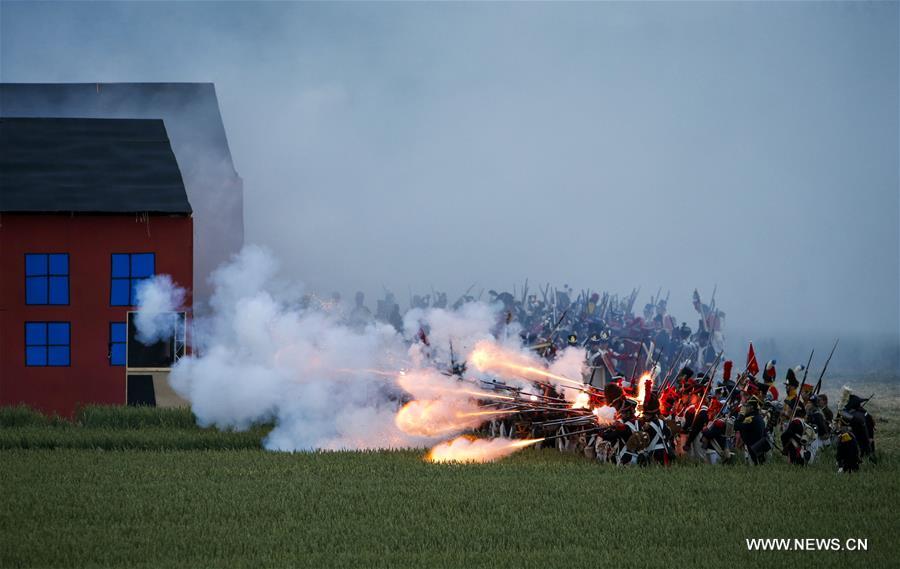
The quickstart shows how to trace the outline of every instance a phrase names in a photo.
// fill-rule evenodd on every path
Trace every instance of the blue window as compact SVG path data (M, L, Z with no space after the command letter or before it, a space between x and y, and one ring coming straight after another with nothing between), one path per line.
M26 366L70 366L70 322L25 322L25 331Z
M137 253L135 254L112 254L111 269L111 287L110 304L114 306L137 306L137 298L136 289L141 282L152 277L155 271L155 253Z
M25 254L26 304L31 305L69 305L69 255L65 253L51 253L49 254Z
M121 366L125 365L126 337L126 323L122 322L110 322L110 331L109 350L108 357L111 365L116 366Z

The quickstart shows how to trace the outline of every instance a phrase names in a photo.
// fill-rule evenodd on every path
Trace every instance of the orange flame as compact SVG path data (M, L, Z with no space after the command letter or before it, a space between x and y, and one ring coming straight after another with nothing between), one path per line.
M636 412L637 416L643 416L643 409L642 407L646 398L648 388L652 389L652 381L650 372L645 372L639 379L637 389L638 387L637 396L638 408Z
M514 376L519 375L531 380L550 379L580 387L584 385L583 381L578 381L552 373L535 365L527 356L504 348L488 341L482 341L477 344L468 359L480 372L493 372L502 375L506 372L515 372Z
M398 428L407 434L432 437L446 435L477 427L487 420L488 416L497 412L486 413L479 411L477 407L471 404L467 405L458 401L432 400L421 401L413 400L402 407L395 416L395 423Z
M574 402L570 408L573 409L589 409L590 396L587 392L582 391L577 394Z
M443 463L450 462L490 462L507 456L519 450L539 442L544 439L532 439L516 440L499 438L493 439L478 439L463 436L440 444L431 449L425 459L431 462Z
M405 373L398 375L396 381L399 386L415 398L423 400L428 399L450 398L455 397L462 399L476 398L510 400L514 400L515 398L476 388L469 383L462 382L447 377L433 370L410 370Z
M462 412L458 412L456 416L463 417L467 417L486 416L506 414L514 413L517 411L508 409L502 410L488 410L484 411Z

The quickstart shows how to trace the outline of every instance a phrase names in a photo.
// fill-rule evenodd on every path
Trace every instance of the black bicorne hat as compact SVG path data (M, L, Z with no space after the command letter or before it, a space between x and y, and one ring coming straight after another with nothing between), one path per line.
M785 385L792 387L799 387L799 382L793 369L794 368L788 368L786 375Z

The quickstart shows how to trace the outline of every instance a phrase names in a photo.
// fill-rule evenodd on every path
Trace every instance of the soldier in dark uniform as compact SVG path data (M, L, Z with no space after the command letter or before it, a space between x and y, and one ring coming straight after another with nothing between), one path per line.
M660 415L660 403L658 398L651 393L643 407L642 430L649 436L649 442L644 454L649 462L665 465L669 465L674 457L673 446L673 434L664 420Z
M727 462L731 457L731 452L728 443L728 423L731 419L718 418L708 423L701 433L701 444L706 454L706 459L709 463L714 464L721 462Z
M826 417L821 406L824 395L811 395L807 404L806 409L807 422L815 431L819 442L819 446L827 445L831 435L831 423Z
M687 434L686 440L682 450L688 454L692 453L696 456L700 457L701 453L701 449L695 447L696 442L702 431L709 421L709 408L706 402L699 399L702 397L702 391L695 399L695 410L691 415L689 424L686 422L684 427ZM685 420L689 417L686 413ZM703 389L699 385L697 389Z
M760 402L758 398L752 397L743 404L735 424L736 430L740 435L746 450L748 459L754 464L764 464L766 457L766 453L772 448L768 440L768 434L765 421L760 412Z
M853 433L859 446L860 453L863 458L868 457L870 461L875 462L875 423L873 418L865 409L863 405L869 399L864 399L854 394L851 394L845 407L844 410L849 420L849 426Z
M635 414L636 408L636 402L631 399L623 398L617 414L617 420L609 427L601 432L601 437L613 445L614 459L618 465L637 464L638 460L638 453L636 449L629 448L628 441L635 434L640 432L639 423Z
M804 421L805 411L802 406L797 409L794 417L785 427L781 435L782 453L787 456L790 464L801 466L808 464L812 457L811 453L806 447L805 437L806 425Z
M608 383L603 388L606 404L607 405L616 409L617 411L621 409L623 402L625 401L623 388L615 383Z
M800 397L800 393L799 389L800 385L799 381L793 368L788 368L785 380L785 398L783 402L783 413L782 417L785 421L789 419L793 413L794 406L798 403Z
M848 473L858 471L861 461L860 448L850 424L852 418L851 414L841 410L838 415L837 422L836 455L836 461L838 468L838 472Z
M830 409L827 394L821 393L817 395L818 400L817 405L821 411L826 421L829 426L833 424L834 418L834 412Z

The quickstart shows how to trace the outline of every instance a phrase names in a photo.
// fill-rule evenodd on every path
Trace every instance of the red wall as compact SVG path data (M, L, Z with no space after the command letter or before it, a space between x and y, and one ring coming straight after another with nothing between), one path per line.
M0 405L26 404L42 411L70 416L77 406L91 403L125 404L125 366L110 366L107 358L110 322L124 322L129 307L110 307L111 253L155 253L155 274L169 274L180 285L191 291L193 258L192 218L183 216L150 216L147 222L132 214L117 215L17 214L2 213L0 217ZM25 305L25 253L69 253L69 306ZM65 321L71 323L70 367L25 367L25 321Z

